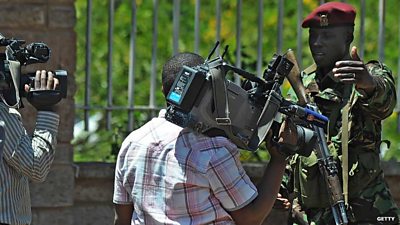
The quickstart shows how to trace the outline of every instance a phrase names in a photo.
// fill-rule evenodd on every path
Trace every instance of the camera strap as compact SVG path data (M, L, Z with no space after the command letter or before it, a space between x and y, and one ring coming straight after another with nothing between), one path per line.
M225 69L222 65L210 70L212 85L213 99L215 111L216 112L215 117L216 125L225 132L227 138L228 138L237 145L248 145L250 140L237 137L238 136L233 133L231 120L229 116L230 112L229 111L229 107L228 96L225 77L226 71L223 70ZM236 144L240 142L242 144Z
M20 91L19 89L20 83L20 62L16 61L13 61L9 60L9 67L12 78L13 83L14 85L16 97L16 99L17 105L20 101L20 97L19 95Z
M3 102L8 106L6 107L15 108L20 108L22 103L20 99L20 92L19 88L20 84L20 62L18 61L7 60L8 65L11 76L12 84L10 84L11 88L15 89L14 90L14 91L11 90L12 95L7 97L3 96L3 93L0 94L0 97Z
M216 121L217 125L231 125L231 121L229 117L229 108L228 99L226 91L225 74L222 66L220 66L210 71L211 73L212 84L213 94L214 103L216 114Z

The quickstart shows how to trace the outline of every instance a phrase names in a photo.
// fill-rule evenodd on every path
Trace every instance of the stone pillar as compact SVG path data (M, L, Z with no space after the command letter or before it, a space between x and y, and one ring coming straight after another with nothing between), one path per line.
M38 69L44 69L51 70L62 69L68 71L68 97L57 105L57 111L60 116L60 127L58 137L58 144L56 150L56 155L50 172L45 182L37 184L30 184L31 191L33 220L32 224L37 225L52 225L57 224L70 225L74 224L73 212L72 208L73 204L74 188L74 173L71 141L73 137L74 113L75 115L74 104L75 82L74 77L76 62L76 35L74 31L74 27L76 18L75 15L74 0L16 0L10 1L4 0L0 0L0 33L9 38L13 37L26 40L26 43L37 42L45 42L51 49L51 59L45 64L36 64L30 65L24 68L23 72L32 72ZM26 128L31 133L34 129L36 114L36 110L28 103L24 100L25 108L20 110L22 114ZM5 51L2 47L1 51Z

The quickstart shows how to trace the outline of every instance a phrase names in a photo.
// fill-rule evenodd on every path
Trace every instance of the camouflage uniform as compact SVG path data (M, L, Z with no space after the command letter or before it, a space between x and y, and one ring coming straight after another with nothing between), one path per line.
M365 97L365 94L355 90L355 97L351 104L351 109L349 115L349 141L348 145L349 163L349 202L352 210L348 213L351 224L399 224L398 219L400 212L393 199L384 178L383 172L380 165L381 121L389 116L395 107L396 99L394 80L390 70L384 65L376 61L372 61L366 64L369 71L374 76L377 86L372 96ZM314 151L310 157L294 156L291 160L293 190L301 207L306 212L309 224L334 224L334 220L330 210L324 179L319 170L316 156ZM327 74L322 81L315 71L307 75L303 73L303 82L307 92L318 106L322 114L328 116L330 120L330 128L326 131L329 135L329 150L337 162L340 178L342 173L341 168L341 119L343 84L334 81L331 74ZM395 218L395 222L381 222L376 218L385 216Z

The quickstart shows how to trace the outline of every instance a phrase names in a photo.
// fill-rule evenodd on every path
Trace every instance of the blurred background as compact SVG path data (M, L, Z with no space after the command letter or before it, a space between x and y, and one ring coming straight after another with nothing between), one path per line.
M187 1L174 0L168 1L97 1L77 0L75 4L77 16L75 30L77 34L77 60L76 81L79 85L75 97L77 107L74 143L74 161L114 161L119 145L128 132L144 123L165 104L161 90L160 74L163 63L176 52L191 51L207 57L217 40L221 42L220 50L229 44L229 49L225 59L230 63L260 76L274 53L282 54L290 48L295 51L299 65L303 69L312 64L312 59L308 47L308 29L301 29L300 25L303 18L323 1L310 0L298 1L226 1L222 0L206 1L193 0ZM390 66L397 81L399 66L399 16L396 10L399 6L399 1L356 1L349 1L357 10L354 45L358 47L360 54L365 61L378 59ZM394 113L385 121L383 137L392 143L390 150L384 149L382 155L386 160L400 158L400 143L398 113ZM242 153L245 160L255 160L250 153ZM283 87L283 92L289 88L287 81ZM265 158L264 153L260 151L261 158Z

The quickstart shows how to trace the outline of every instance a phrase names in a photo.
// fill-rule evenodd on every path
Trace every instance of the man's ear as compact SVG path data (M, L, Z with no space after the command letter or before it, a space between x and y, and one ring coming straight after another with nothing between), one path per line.
M165 92L165 89L163 85L161 85L162 92L165 98L167 97L168 93L169 92Z
M349 45L353 42L354 38L354 28L349 28L347 31L347 44Z
M349 45L353 42L354 38L354 37L353 33L349 34L348 37L347 44Z

